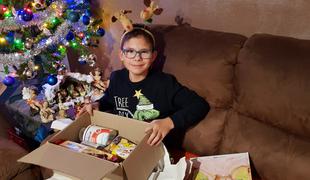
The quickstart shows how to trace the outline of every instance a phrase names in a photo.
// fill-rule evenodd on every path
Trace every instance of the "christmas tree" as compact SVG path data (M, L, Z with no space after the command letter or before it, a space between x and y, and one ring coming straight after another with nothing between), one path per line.
M156 118L160 115L160 112L158 110L154 109L154 106L152 102L149 102L151 101L140 92L142 91L136 91L136 95L135 95L139 101L137 106L135 107L137 108L134 114L133 118L135 119L144 121L145 120L152 120Z
M49 74L47 82L51 84L56 84L57 80L55 76L58 72L63 71L65 67L62 61L66 55L67 48L76 49L80 56L79 62L83 64L88 64L93 67L96 60L96 56L88 51L87 47L92 46L97 46L100 37L105 34L105 30L99 26L103 20L91 18L90 5L89 0L21 0L17 1L11 0L6 1L0 0L0 66L3 66L5 77L1 77L5 85L9 86L13 84L16 77L22 80L34 78L40 72L46 72Z

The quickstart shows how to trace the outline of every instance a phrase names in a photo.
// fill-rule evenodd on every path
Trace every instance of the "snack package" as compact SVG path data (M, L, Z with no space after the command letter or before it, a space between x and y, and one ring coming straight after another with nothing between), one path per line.
M114 155L116 155L124 159L126 159L135 148L136 146L137 145L127 139L123 137L119 136L117 136L112 142L110 145L105 148L107 151Z
M79 136L82 143L83 144L97 148L100 146L104 147L111 143L114 138L118 135L118 131L116 130L98 126L93 125L89 125L89 126L80 130Z
M89 147L85 145L81 144L71 141L65 141L59 144L59 145L67 148L77 152L83 153L94 156L101 159L108 160L114 162L121 162L122 160L122 159L115 155L113 155L107 152L90 147Z

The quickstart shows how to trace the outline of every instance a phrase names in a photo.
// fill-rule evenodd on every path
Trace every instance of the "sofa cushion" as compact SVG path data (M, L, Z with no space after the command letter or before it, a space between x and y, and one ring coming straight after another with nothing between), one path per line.
M310 175L309 166L310 168L310 142L305 139L297 138L296 136L262 122L253 119L232 111L232 112L228 114L228 120L226 121L224 135L220 148L220 153L222 154L236 152L248 152L255 168L262 179L275 180L307 179L309 179Z
M240 53L238 59L238 64L236 67L236 83L237 99L235 108L241 113L269 124L306 137L310 137L310 114L309 110L310 104L310 98L309 94L310 90L310 40L301 40L292 38L276 36L264 34L256 34L249 38Z
M163 56L160 52L159 58L165 58L164 65L164 71L175 75L181 83L194 90L200 95L206 98L212 107L220 107L224 108L231 107L233 94L233 69L236 62L236 58L241 47L246 39L246 37L236 34L204 30L199 29L184 25L180 26L166 26L168 27L159 26L154 28L156 32L160 31L163 36L163 42L165 43L158 46L164 49ZM157 59L158 62L163 59Z
M210 155L217 154L220 143L222 139L222 135L224 128L226 117L228 111L226 110L215 109L211 109L206 118L204 119L194 127L190 128L187 132L184 139L183 146L184 147L186 151L194 153L200 155Z

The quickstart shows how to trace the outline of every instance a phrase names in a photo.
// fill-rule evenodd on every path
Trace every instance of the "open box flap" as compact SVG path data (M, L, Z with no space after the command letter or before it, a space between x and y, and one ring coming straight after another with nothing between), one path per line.
M119 165L111 162L102 160L98 158L88 155L75 152L60 146L53 144L47 142L35 150L23 157L18 160L20 162L35 164L41 166L59 171L82 179L86 179L95 180L103 178L107 174L112 171L116 169Z
M151 146L147 144L147 140L148 140L150 134L147 134L135 149L130 155L123 163L123 167L127 178L129 179L142 180L148 179L149 176L154 168L158 164L159 160L163 158L164 156L164 149L162 143L160 145L156 146ZM136 173L138 168L140 173Z
M61 131L59 132L48 140L50 142L54 142L58 140L68 140L75 141L75 142L79 141L79 132L82 127L87 127L90 123L91 125L91 118L89 114L87 113L83 113L78 119L74 120L71 124Z

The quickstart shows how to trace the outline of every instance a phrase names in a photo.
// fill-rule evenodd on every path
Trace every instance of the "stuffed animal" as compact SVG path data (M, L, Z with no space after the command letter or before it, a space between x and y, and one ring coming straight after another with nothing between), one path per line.
M114 14L114 16L112 16L112 22L117 22L115 21L119 20L126 32L127 31L131 31L133 28L132 22L128 17L126 14L133 12L130 10L122 10Z
M155 13L155 15L160 15L162 13L163 9L158 7L158 5L155 5L155 2L150 0L144 0L144 5L145 3L146 7L145 9L141 11L140 16L144 21L151 23L152 21L152 17Z

